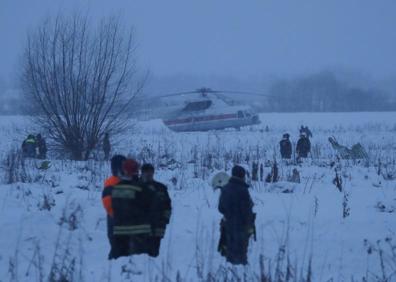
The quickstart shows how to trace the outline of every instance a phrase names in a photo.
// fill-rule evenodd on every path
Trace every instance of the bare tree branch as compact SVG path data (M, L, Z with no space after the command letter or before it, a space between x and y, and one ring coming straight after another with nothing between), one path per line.
M147 77L142 80L137 79L136 54L135 40L132 30L125 32L119 19L114 17L103 19L95 29L91 26L87 16L75 15L71 17L59 16L52 20L48 18L36 31L29 33L23 59L22 83L29 102L35 110L35 115L37 122L49 135L55 144L74 159L80 160L89 158L92 152L99 144L106 132L113 135L121 133L128 123L125 115L134 98L141 92Z

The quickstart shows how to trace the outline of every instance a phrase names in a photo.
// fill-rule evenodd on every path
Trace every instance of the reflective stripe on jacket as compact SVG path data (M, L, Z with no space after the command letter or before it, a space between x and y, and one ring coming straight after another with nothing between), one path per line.
M155 194L150 189L134 180L130 181L124 180L113 186L111 186L107 189L111 196L111 205L112 205L114 228L113 235L141 235L145 234L150 235L152 234L152 225L155 215Z

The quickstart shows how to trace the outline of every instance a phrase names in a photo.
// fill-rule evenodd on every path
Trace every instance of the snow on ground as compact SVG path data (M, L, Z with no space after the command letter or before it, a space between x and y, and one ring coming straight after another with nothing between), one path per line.
M388 237L396 241L396 181L387 177L396 171L396 113L305 113L301 114L261 114L262 124L239 131L229 130L204 133L172 133L159 120L138 123L133 131L127 133L117 141L116 152L122 152L153 163L158 167L157 178L168 185L174 207L171 221L162 245L160 257L154 260L144 255L110 262L106 258L109 248L106 235L105 213L100 200L103 179L110 173L108 164L100 161L78 162L52 160L52 167L46 171L38 171L34 160L26 164L29 183L0 184L0 281L45 281L51 272L55 282L58 275L72 275L76 281L176 281L176 276L182 281L206 281L209 274L219 280L227 275L228 279L245 276L248 281L255 281L260 271L260 262L264 262L266 271L276 272L276 261L286 263L282 258L284 249L294 273L306 275L311 260L313 281L350 281L352 276L358 280L367 277L369 281L377 281L375 277L383 277L378 250L383 250L385 274L392 281L396 280L396 255L390 250ZM265 164L279 158L277 145L283 133L289 132L296 143L300 124L308 125L313 133L313 156L301 165L287 165L280 162L281 181L274 184L253 181L251 191L257 215L257 241L250 244L249 256L250 266L243 268L233 268L216 252L219 230L220 215L217 211L218 192L209 187L210 177L218 170L229 170L235 161L250 169L253 161ZM333 183L335 172L332 164L337 156L326 139L334 135L340 143L349 146L359 142L366 147L370 157L370 163L347 161L336 162L343 180L344 193L339 192ZM28 123L24 117L1 117L0 130L3 140L0 153L4 159L11 148L19 147L23 137L28 131ZM294 167L301 173L301 184L285 181ZM270 167L264 165L264 174L270 173ZM343 211L348 209L350 215L343 218ZM286 189L293 193L283 193Z

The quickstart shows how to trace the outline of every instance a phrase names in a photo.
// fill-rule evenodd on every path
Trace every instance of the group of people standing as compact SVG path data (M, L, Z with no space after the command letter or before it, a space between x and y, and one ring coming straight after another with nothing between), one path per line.
M312 133L308 127L301 126L300 131L300 136L297 142L296 149L296 153L297 161L299 161L304 158L307 158L311 150L311 145L310 138L312 137ZM282 139L279 144L280 144L280 151L282 159L290 160L292 158L293 148L292 144L290 140L290 135L287 133L285 133L282 138Z
M158 257L161 240L164 236L168 224L171 216L171 200L167 191L167 187L163 184L154 180L154 167L150 164L145 164L140 167L137 161L125 157L121 155L117 155L111 158L111 166L112 176L105 180L104 187L102 194L102 202L107 214L107 221L108 237L111 248L108 259L116 259L123 256L127 256L139 254L147 254L152 257Z
M33 135L34 134L29 134L22 144L22 150L23 156L27 158L31 158L46 159L47 155L47 145L45 140L42 136L41 134Z
M171 217L172 205L166 186L154 179L154 167L150 164L144 164L140 167L137 161L125 157L121 155L117 155L111 158L111 166L112 176L105 180L102 196L102 202L107 214L107 233L111 248L108 258L115 259L125 256L145 254L155 258L159 255L161 241L164 236ZM232 175L215 186L221 189L218 210L223 216L221 223L221 235L218 247L218 251L232 264L247 264L247 254L249 238L255 235L255 215L253 211L253 203L245 180L246 172L242 166L233 166Z

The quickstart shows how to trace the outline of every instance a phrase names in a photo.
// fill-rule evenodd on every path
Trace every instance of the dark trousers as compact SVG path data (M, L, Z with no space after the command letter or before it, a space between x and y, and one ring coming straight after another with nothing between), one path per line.
M109 241L110 247L110 251L108 257L108 259L112 259L113 257L113 244L114 246L113 239L113 221L112 217L108 216L107 217L107 236Z
M160 251L160 247L162 238L160 237L150 237L148 241L148 255L152 257L158 257Z
M249 235L245 231L245 229L238 225L231 224L227 224L222 221L220 231L221 231L219 244L218 246L218 250L222 256L225 256L227 261L231 263L236 265L240 264L245 265L247 264L247 255L249 239Z

